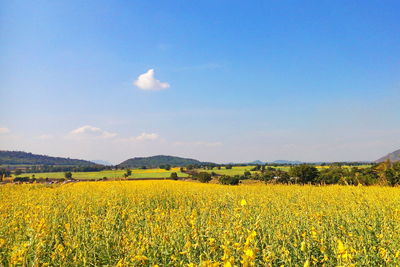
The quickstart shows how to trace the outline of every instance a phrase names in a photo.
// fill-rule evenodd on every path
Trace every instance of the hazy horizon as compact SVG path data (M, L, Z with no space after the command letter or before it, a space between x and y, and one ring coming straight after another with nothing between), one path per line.
M80 1L3 1L0 5L0 107L0 149L26 151L31 153L91 160L104 160L115 164L132 157L159 155L172 155L219 163L285 160L297 160L306 162L373 161L400 148L400 23L398 18L400 1L366 1L359 3L344 1L306 3L289 1L248 3L227 1L178 2L174 1L130 2Z

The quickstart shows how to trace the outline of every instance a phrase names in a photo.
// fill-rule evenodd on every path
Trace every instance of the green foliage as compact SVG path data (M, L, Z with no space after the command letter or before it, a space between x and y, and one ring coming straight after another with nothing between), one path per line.
M240 181L240 176L237 175L233 176L223 175L218 178L219 183L225 185L238 185Z
M72 179L72 173L70 172L65 172L64 175L65 179L69 179L68 180Z
M303 164L301 165L294 166L289 169L289 175L294 178L297 179L298 182L303 184L308 183L315 183L319 175L318 169L314 166L305 164Z
M25 152L17 151L0 151L0 164L3 165L57 165L90 166L95 166L96 164L92 162L84 160L66 158L58 157L52 157L44 155L39 155Z
M196 166L203 164L199 161L194 159L184 158L172 156L158 155L159 156L145 157L138 157L129 159L123 162L118 165L119 168L123 167L138 168L145 166L148 168L152 168L157 167L162 165L177 166L197 165Z
M174 180L178 180L178 176L176 172L172 172L170 175L170 178Z
M393 164L392 168L389 169L385 171L385 173L387 180L389 184L390 185L394 186L395 185L399 185L400 183L400 162L398 162Z
M207 172L201 172L196 174L195 174L194 178L199 181L203 183L207 183L212 180L211 174Z
M171 165L167 164L165 165L160 165L159 168L161 169L170 170L171 169Z
M232 169L233 166L229 164L225 166L226 169L229 170L227 169Z
M331 166L331 167L327 169L323 169L320 173L317 180L319 183L326 184L335 184L339 183L339 181L343 180L346 176L347 175L347 171L343 168L339 166Z
M126 169L126 172L124 173L124 177L127 178L132 175L132 173L131 169Z
M11 172L9 170L5 169L0 169L0 178L5 177L9 177L11 176Z

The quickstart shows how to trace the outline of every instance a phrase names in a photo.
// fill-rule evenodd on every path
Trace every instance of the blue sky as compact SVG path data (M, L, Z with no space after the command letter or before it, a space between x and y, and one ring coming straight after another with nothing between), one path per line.
M116 163L130 157L169 154L219 162L286 159L309 161L373 160L400 147L400 36L400 1L339 1L37 1L2 1L0 9L0 149L21 150L50 155L106 160Z

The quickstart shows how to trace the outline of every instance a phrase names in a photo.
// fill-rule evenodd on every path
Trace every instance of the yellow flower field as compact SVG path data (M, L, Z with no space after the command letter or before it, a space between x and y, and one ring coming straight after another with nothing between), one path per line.
M287 185L254 185L226 186L188 182L168 181L116 181L112 182L83 182L60 185L29 184L23 185L0 185L0 266L19 265L54 266L243 266L354 266L400 265L400 188L382 187L309 186Z

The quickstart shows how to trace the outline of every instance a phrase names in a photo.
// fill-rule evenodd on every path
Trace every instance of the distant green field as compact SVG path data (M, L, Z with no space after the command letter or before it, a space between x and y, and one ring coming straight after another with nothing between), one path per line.
M173 168L168 171L161 169L132 169L132 174L129 178L169 178L172 172L176 172L180 178L187 177L189 176L185 173L180 172L180 168ZM101 179L105 177L108 179L116 179L124 177L125 170L104 170L106 171L88 172L72 172L74 179ZM209 173L214 172L220 175L243 175L245 171L249 171L255 166L235 166L230 169L226 169L225 167L221 167L221 169L215 168L212 170L196 169L196 171L200 172L204 171ZM25 177L27 176L32 177L33 174L37 178L61 179L64 178L64 172L50 172L46 173L24 173L15 177ZM279 166L274 168L280 169L285 171L289 170L290 166ZM330 167L328 166L316 166L320 170ZM357 168L365 168L371 165L361 165ZM256 173L256 171L251 171L252 174ZM343 166L346 167L351 167L349 166Z
M231 175L229 176L238 175L243 175L245 171L249 171L256 166L235 166L231 168L233 169L226 169L225 167L221 167L221 169L215 168L212 170L197 169L196 171L201 172L210 172L208 173L215 172L216 174L223 175ZM291 166L278 166L272 168L279 169L285 171L289 171L290 167ZM317 170L321 170L331 167L328 165L324 166L316 166ZM361 165L355 167L362 168L366 168L372 166L370 165ZM341 166L344 168L350 168L353 166ZM258 172L256 171L251 171L252 174Z
M220 175L231 175L229 176L236 175L243 175L245 171L250 171L255 166L235 166L231 168L233 169L226 169L225 167L221 167L221 169L215 168L212 170L197 169L196 171L201 172L207 172L209 173L214 172ZM252 171L252 173L257 173L253 171Z
M180 172L180 168L174 168L168 171L161 169L148 169L144 170L140 169L132 169L132 175L128 178L169 178L172 172L176 172L178 175L178 177L185 177L189 176L185 173ZM88 172L72 172L72 177L75 179L101 179L105 177L108 179L116 179L124 177L125 170L104 170L106 171ZM23 177L35 175L35 178L39 178L60 179L64 178L64 172L51 172L47 173L24 173L15 177Z

